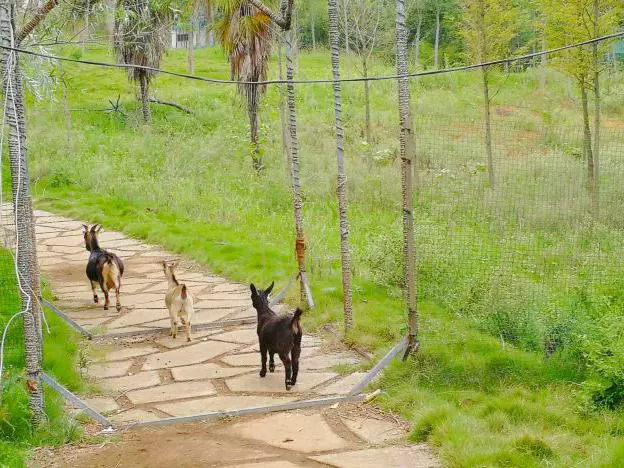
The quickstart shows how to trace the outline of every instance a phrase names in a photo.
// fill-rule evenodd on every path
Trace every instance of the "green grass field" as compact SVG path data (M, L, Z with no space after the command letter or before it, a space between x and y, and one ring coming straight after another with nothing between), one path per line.
M620 369L624 351L619 332L622 322L623 194L621 156L624 121L622 102L623 86L620 72L605 76L604 117L600 217L588 216L589 198L584 188L577 94L569 79L553 71L546 72L546 88L540 86L541 71L495 76L494 107L495 156L499 187L487 190L482 140L481 95L477 74L453 74L412 82L419 154L416 224L422 341L420 354L408 364L395 363L383 378L381 405L413 421L413 439L428 441L450 466L618 466L624 462ZM259 177L252 171L246 114L233 87L157 76L152 95L191 107L192 115L154 104L152 127L141 126L134 89L122 71L66 64L72 125L68 134L59 93L51 100L30 98L28 115L33 187L40 207L103 224L196 259L214 271L239 281L283 285L294 272L292 204L287 168L282 151L277 88L269 88L261 106L261 135L267 169ZM404 334L405 314L401 296L401 220L396 95L393 81L372 85L373 139L363 142L363 86L351 84L344 87L349 208L354 280L355 329L346 339L381 355ZM329 85L297 86L299 127L309 271L318 308L306 314L306 327L341 326L341 299L332 96ZM229 78L228 63L218 50L199 50L195 56L198 75ZM329 61L326 53L301 53L299 78L329 77ZM172 50L163 63L166 69L184 72L185 52ZM100 112L119 96L125 114ZM393 65L378 61L370 73L393 74ZM89 50L85 57L113 61L105 50ZM349 63L344 74L357 74L356 63ZM60 53L81 56L81 51L67 49ZM545 347L554 353L544 359Z
M39 446L60 445L76 439L80 436L80 426L68 418L63 409L64 400L52 391L45 391L45 410L48 421L34 431L29 422L29 414L26 389L21 378L24 364L22 326L21 321L16 320L8 331L5 347L5 373L2 382L2 400L0 404L0 467L22 467L29 448ZM48 319L51 333L44 332L44 369L69 388L75 391L83 388L83 384L77 371L78 337L60 320L49 314ZM20 310L20 302L11 255L6 250L0 250L0 326L3 331L10 317Z

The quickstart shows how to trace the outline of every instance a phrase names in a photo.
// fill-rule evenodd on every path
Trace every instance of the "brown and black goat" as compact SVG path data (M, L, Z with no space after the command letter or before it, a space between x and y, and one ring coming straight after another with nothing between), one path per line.
M275 372L274 354L278 354L285 367L285 380L286 390L290 390L296 383L299 369L299 359L301 351L302 329L300 322L302 312L298 307L294 313L278 315L269 307L269 295L273 288L274 282L265 290L257 290L253 283L250 287L253 307L257 310L258 318L257 331L261 355L261 366L260 377L265 377L267 370L267 352L269 356L269 372Z
M116 255L100 248L97 236L103 227L98 224L94 225L90 228L83 224L82 229L84 237L86 250L90 252L89 258L86 269L86 274L91 284L94 302L98 304L98 297L95 289L99 285L105 297L104 309L107 310L110 304L109 297L109 291L114 290L116 295L116 307L117 311L121 311L120 293L121 281L124 270L124 266L122 260Z

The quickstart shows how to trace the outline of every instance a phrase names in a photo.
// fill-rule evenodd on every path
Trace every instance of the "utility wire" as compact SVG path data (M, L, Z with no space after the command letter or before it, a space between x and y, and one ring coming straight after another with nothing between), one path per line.
M342 78L338 80L324 79L294 80L292 84L332 84L336 82L365 82L395 80L402 78L414 78L452 73L525 60L537 57L549 55L571 49L593 44L620 37L624 37L624 30L615 33L543 51L480 63L456 67L412 73L403 76L393 75L372 77ZM218 79L186 74L143 65L113 63L69 58L46 54L19 48L0 45L0 48L28 55L40 57L52 60L56 60L95 66L123 69L141 69L157 73L193 80L218 84L251 85L286 84L289 82L285 79L258 81L242 81Z

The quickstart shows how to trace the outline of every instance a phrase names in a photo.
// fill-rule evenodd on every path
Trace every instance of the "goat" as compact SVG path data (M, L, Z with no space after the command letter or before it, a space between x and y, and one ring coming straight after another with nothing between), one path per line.
M90 254L86 269L86 274L91 284L93 295L94 303L98 304L98 297L96 291L98 283L105 296L104 310L108 310L110 304L109 299L109 291L114 288L116 296L116 307L117 311L121 310L120 294L121 280L124 270L124 266L122 260L116 255L100 248L97 236L102 229L102 225L96 224L90 228L83 224L82 229L84 237L86 249Z
M168 291L165 297L165 303L169 311L171 322L171 335L174 339L177 337L178 317L185 324L186 330L187 341L191 342L191 326L194 314L194 303L192 295L185 284L180 284L176 278L174 270L178 263L163 261L163 269L168 282Z
M257 310L258 319L257 330L261 355L261 366L260 377L266 377L267 352L269 356L269 370L272 374L275 369L274 354L278 354L285 367L285 380L286 390L290 390L296 383L299 370L299 359L301 351L302 329L300 323L300 318L303 310L297 308L294 313L278 315L270 309L268 297L274 286L273 282L265 291L257 290L253 283L250 286L253 307Z

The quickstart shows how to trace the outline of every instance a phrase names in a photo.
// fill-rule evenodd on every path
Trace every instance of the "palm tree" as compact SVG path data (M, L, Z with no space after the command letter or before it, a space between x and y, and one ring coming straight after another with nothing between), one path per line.
M340 226L343 294L343 301L345 328L346 332L353 327L352 306L351 273L349 242L349 234L347 214L346 185L346 177L344 163L344 131L341 118L341 87L340 83L339 24L337 0L328 0L330 45L331 49L331 58L334 83L333 87L334 95L337 162L338 193Z
M217 0L217 4L223 12L223 18L214 26L218 38L229 57L232 79L243 81L238 87L238 92L246 99L248 116L250 125L250 136L252 147L252 154L253 166L258 172L262 170L263 164L258 137L258 112L260 97L265 90L266 86L253 83L266 80L271 44L271 20L267 14L243 0Z
M160 10L156 9L157 3L146 0L119 0L118 5L119 10L116 20L114 38L114 47L119 63L137 65L145 67L158 68L166 48L171 16L170 10L165 6ZM143 116L145 122L149 122L151 118L149 103L149 85L155 74L153 70L142 68L128 68L129 81L138 82L140 86Z
M414 159L414 145L410 106L410 95L409 82L407 76L408 70L407 38L405 4L405 0L396 0L396 28L397 46L396 61L397 65L400 126L400 144L401 172L403 203L403 224L405 269L404 273L408 315L408 346L404 358L408 357L418 346L417 338L418 334L418 317L417 304L414 242L413 195L412 179Z

